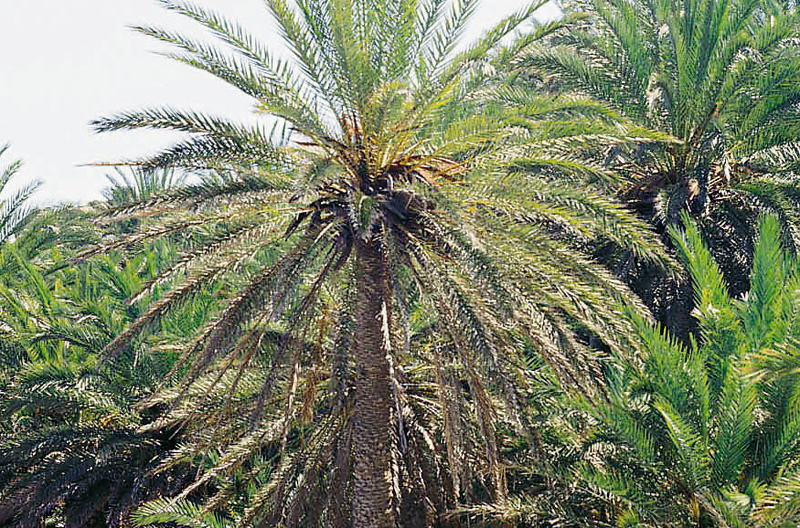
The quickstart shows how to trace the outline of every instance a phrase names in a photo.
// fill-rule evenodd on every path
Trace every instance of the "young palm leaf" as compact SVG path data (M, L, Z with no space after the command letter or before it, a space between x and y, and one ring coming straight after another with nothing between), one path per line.
M40 182L34 181L23 186L12 195L0 201L0 243L8 240L19 231L31 217L33 211L24 204L39 187ZM22 165L22 161L16 161L0 170L0 192L2 192L13 176L18 172ZM8 150L9 144L0 146L0 157Z

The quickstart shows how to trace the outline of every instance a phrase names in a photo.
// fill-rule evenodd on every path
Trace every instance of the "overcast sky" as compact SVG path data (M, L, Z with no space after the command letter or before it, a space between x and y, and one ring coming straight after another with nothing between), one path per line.
M87 163L126 159L149 153L174 141L175 136L159 131L143 131L94 134L87 125L92 119L138 108L165 105L192 109L241 120L252 118L252 100L211 76L157 55L154 51L163 50L156 42L129 29L129 25L142 24L192 31L196 27L179 16L165 10L152 0L0 0L0 145L9 141L12 147L0 160L0 168L19 157L25 162L16 184L38 178L45 183L35 198L37 203L84 202L98 198L106 183L104 175L112 169L80 166ZM195 0L199 5L216 10L241 24L268 44L277 42L272 22L261 0ZM474 18L468 38L475 37L495 22L526 4L525 0L485 0Z

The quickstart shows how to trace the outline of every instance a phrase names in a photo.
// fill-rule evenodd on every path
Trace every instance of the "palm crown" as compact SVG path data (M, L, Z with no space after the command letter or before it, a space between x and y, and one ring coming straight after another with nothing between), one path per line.
M646 190L701 177L701 184L750 183L758 173L791 170L794 166L797 109L794 104L800 88L795 74L798 59L796 14L773 5L739 1L721 2L690 0L682 2L622 2L603 0L577 3L575 7L590 14L584 25L577 24L569 33L556 38L557 46L528 54L525 63L560 77L566 89L577 89L609 105L638 122L671 134L682 141L663 152L649 167L626 166L633 170L646 170L638 189Z

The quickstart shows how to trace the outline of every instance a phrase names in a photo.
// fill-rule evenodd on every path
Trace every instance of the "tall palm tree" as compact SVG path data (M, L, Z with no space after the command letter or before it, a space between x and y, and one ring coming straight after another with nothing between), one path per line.
M581 114L581 104L545 99L523 111L494 103L484 114L460 115L460 103L478 96L480 68L505 37L533 15L541 1L507 18L472 45L459 49L456 44L478 2L307 0L266 2L292 58L284 61L237 25L194 5L164 0L164 6L200 23L227 46L226 50L162 29L141 26L140 31L177 47L173 58L226 81L253 98L258 112L278 120L273 130L174 109L150 109L96 121L98 131L141 128L174 129L192 134L187 140L138 163L143 166L212 169L231 176L188 186L111 212L119 218L150 218L138 233L112 241L98 249L129 248L156 237L204 228L217 237L190 250L152 284L176 284L104 349L108 358L126 350L141 333L157 328L161 319L211 281L229 281L226 306L187 349L178 371L185 374L171 407L182 413L181 399L198 394L200 413L186 412L181 419L218 423L197 445L228 450L202 480L222 475L250 452L277 439L282 447L271 481L253 499L289 524L315 525L323 517L351 520L353 526L389 527L425 495L423 470L409 459L403 423L409 397L402 391L404 357L409 353L411 314L421 305L436 314L437 329L446 336L448 360L459 362L486 446L488 489L497 496L505 492L493 433L498 404L514 417L519 414L512 370L514 359L530 343L567 379L590 392L595 368L588 345L591 336L621 354L633 354L630 328L607 306L609 297L633 300L623 285L580 253L575 243L601 235L657 265L673 265L652 232L599 190L598 179L612 177L604 170L561 156L567 142L585 140L583 130L627 133L604 123L573 128L547 125L552 115ZM317 509L306 506L322 494L328 498ZM527 156L536 161L516 166L512 161ZM537 37L556 29L552 25L538 28ZM214 400L221 386L232 396ZM428 438L421 434L418 448L423 452ZM579 189L558 180L580 182Z
M790 252L800 243L800 195L797 190L800 83L799 13L773 3L744 0L581 0L564 5L567 12L582 12L586 16L542 46L532 48L520 64L558 90L581 93L603 103L634 122L670 134L680 141L672 144L646 144L633 149L614 148L605 152L606 163L631 177L623 192L626 198L665 233L667 225L680 225L680 211L687 209L697 218L712 251L718 256L734 295L747 290L757 215L767 211L780 217ZM619 273L626 276L661 319L674 324L686 310L686 302L670 308L670 298L676 296L675 287L667 287L649 270L628 257L619 264Z

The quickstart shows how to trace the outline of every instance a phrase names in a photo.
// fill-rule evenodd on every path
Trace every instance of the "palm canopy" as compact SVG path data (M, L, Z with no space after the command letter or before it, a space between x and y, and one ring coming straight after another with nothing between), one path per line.
M796 363L799 323L797 314L799 263L781 248L780 223L769 215L760 220L752 274L752 286L746 298L737 300L730 297L718 266L701 240L698 227L685 216L686 230L672 232L692 274L701 339L687 348L660 328L633 317L646 350L642 365L624 365L608 403L596 407L594 414L601 425L590 438L582 474L592 486L610 492L617 502L620 526L792 526L798 523L797 509L799 476L796 462L800 424L797 370L786 366Z
M798 102L800 98L798 12L773 3L745 0L582 0L569 4L567 11L582 11L587 17L528 54L520 63L559 85L562 90L578 92L606 104L637 123L673 135L679 143L623 151L619 149L606 153L610 165L630 175L634 183L627 187L627 197L659 225L680 223L679 212L688 207L699 220L713 251L726 256L726 278L739 292L747 289L747 276L758 213L769 212L780 216L791 251L800 239L796 228L798 216L797 172Z
M45 225L31 226L0 252L0 289L2 329L0 339L4 353L0 365L0 494L0 527L39 527L56 517L65 526L125 526L132 511L145 500L176 493L192 482L194 473L186 464L152 478L149 473L181 438L175 430L137 431L139 426L155 416L137 412L132 406L144 395L150 394L162 376L171 369L172 352L135 347L112 364L98 370L98 352L137 315L141 303L127 303L130 296L167 261L174 249L163 242L124 262L109 256L80 267L64 267L62 253L71 254L69 231L59 230L59 248L42 249L38 241L36 258L28 258L29 238L39 239ZM210 292L163 322L163 337L175 339L176 329L188 333L200 326L211 300ZM78 246L95 242L95 237L81 237ZM58 213L73 216L67 209Z
M505 37L533 15L539 3L512 15L463 52L455 46L477 2L307 0L266 2L294 58L281 61L238 26L196 6L167 0L162 4L203 24L235 54L155 27L138 30L178 47L175 59L219 77L256 99L256 111L278 119L274 130L171 109L144 110L96 121L97 129L164 128L190 132L190 138L137 164L215 170L215 177L109 211L112 218L145 218L140 230L84 254L116 248L130 251L145 240L180 233L195 244L142 290L164 284L171 289L105 348L108 357L117 354L212 281L225 281L225 306L187 347L175 373L183 373L182 385L168 394L178 401L191 396L195 413L174 402L172 408L183 421L216 419L214 431L202 426L190 457L203 449L229 449L202 481L222 476L274 441L280 442L280 462L250 508L250 519L269 514L290 524L316 525L322 517L351 518L353 526L387 526L404 511L427 511L424 461L411 456L401 426L409 405L402 371L411 351L414 310L423 305L432 309L451 355L448 360L464 366L456 372L468 387L487 452L489 490L503 494L502 472L497 461L493 418L499 411L520 417L513 373L516 356L532 345L565 377L588 392L597 367L587 344L592 335L622 356L636 352L631 328L607 305L610 297L636 302L625 286L579 251L580 242L601 236L657 265L673 266L654 234L601 191L614 174L567 153L567 144L599 140L620 145L638 133L637 127L596 119L596 106L580 99L542 99L518 108L500 97L483 107L475 100L484 90L480 69ZM422 453L431 436L419 433L416 444ZM563 116L584 116L577 126L566 126ZM539 27L528 40L553 31L553 25ZM230 396L218 398L219 386Z
M748 175L745 169L792 169L796 158L798 77L797 14L766 3L736 0L720 2L697 0L652 2L643 0L632 2L597 0L572 3L573 8L588 13L589 17L555 40L558 45L533 52L524 59L525 63L561 78L565 88L579 90L643 124L671 134L682 141L669 149L661 160L659 177L667 183L675 183L693 175L698 166L713 164L720 177L737 180Z

